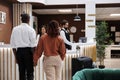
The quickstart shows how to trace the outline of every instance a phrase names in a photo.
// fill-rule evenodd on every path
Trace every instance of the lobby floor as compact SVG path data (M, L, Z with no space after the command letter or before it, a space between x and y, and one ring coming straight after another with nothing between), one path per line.
M120 58L114 58L110 59L106 59L104 60L105 68L120 68ZM99 63L100 62L96 62L97 66Z

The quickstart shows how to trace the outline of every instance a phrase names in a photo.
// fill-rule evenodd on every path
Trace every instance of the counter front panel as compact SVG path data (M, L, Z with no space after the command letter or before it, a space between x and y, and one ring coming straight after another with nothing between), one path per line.
M19 77L18 66L15 62L15 58L11 48L0 48L0 80L19 80ZM71 62L72 58L80 57L80 54L76 53L70 53L66 54L65 60L63 62L62 78L62 80L71 80L71 74L72 72L71 69L72 71L71 66L72 65ZM34 77L35 75L34 80L46 80L45 74L43 70L43 63L42 65L43 61L43 54L42 57L39 59L38 64L35 68L34 66Z
M94 44L74 44L73 49L68 51L67 51L65 59L63 62L62 78L62 80L71 80L72 76L71 77L72 73L72 68L71 70L72 66L71 68L72 62L72 58L76 58L82 56L87 56L92 58L94 62L95 60L96 62L96 45ZM6 46L0 46L0 80L19 80L18 64L15 63L15 57L13 53L12 48L11 49L9 45L8 47ZM45 74L43 70L43 57L45 56L41 55L43 56L39 59L38 64L35 68L34 66L34 77L35 75L34 80L46 80ZM76 51L76 46L78 45L80 46L80 50L78 51Z

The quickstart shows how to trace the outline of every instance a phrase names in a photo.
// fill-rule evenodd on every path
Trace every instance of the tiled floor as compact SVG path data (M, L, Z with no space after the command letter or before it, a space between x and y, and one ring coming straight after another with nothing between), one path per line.
M110 59L106 59L104 60L105 68L120 68L120 58L114 58ZM96 62L97 66L99 63L100 62Z

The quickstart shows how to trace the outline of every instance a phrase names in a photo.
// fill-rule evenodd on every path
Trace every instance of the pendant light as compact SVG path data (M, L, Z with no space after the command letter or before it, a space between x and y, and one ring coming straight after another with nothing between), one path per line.
M78 14L78 5L76 5L76 9L77 13L75 17L74 16L74 21L81 21L81 19L79 15Z

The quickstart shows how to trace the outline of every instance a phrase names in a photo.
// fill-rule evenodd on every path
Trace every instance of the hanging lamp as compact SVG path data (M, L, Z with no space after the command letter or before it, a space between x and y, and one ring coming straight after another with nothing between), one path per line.
M77 12L75 18L74 16L74 21L81 21L81 19L79 15L78 14L78 5L76 5L76 10Z

